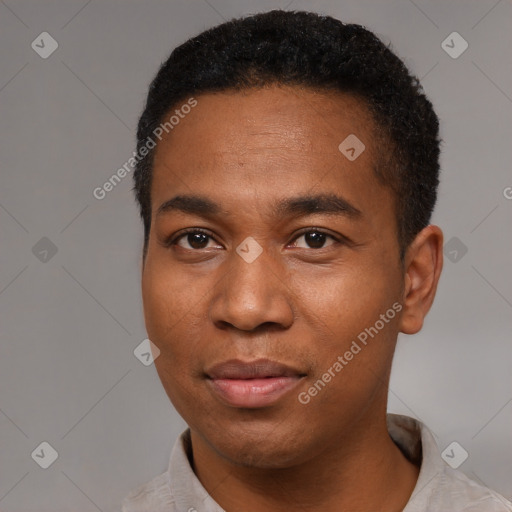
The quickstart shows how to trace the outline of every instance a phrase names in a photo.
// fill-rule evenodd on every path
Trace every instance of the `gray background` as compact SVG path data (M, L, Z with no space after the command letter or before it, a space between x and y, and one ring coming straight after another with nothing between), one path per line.
M171 49L192 35L232 17L279 7L312 10L368 26L393 47L420 78L440 117L444 139L440 196L434 220L445 230L448 257L435 304L420 335L400 339L392 377L389 410L418 417L433 429L441 450L455 440L470 454L459 469L512 498L512 433L511 339L512 277L510 272L512 195L511 156L512 73L510 66L512 6L509 1L355 1L236 1L232 0L154 1L1 1L0 6L0 161L2 184L0 191L1 248L0 305L2 311L0 357L0 509L4 511L115 511L127 491L166 470L171 447L184 424L168 402L153 365L146 367L132 353L145 336L140 294L142 228L131 192L131 174L101 201L91 195L132 155L136 124L150 80ZM44 440L57 450L59 457L47 470L39 467L30 454ZM30 46L43 31L48 31L60 46L48 59L41 58ZM453 60L440 45L455 30L470 44L461 56ZM38 241L46 236L58 250L43 257Z

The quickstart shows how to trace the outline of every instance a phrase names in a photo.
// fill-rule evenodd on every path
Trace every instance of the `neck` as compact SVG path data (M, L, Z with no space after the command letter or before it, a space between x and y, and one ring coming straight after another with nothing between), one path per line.
M342 510L378 510L382 512L395 512L403 509L407 503L416 483L419 469L407 460L388 435L385 413L369 427L367 418L356 422L350 430L332 441L324 452L299 464L290 467L275 469L249 468L235 465L215 452L197 433L191 432L195 472L202 484L216 502L227 512L242 510L249 512L274 512L289 511L291 507L300 510L331 512Z

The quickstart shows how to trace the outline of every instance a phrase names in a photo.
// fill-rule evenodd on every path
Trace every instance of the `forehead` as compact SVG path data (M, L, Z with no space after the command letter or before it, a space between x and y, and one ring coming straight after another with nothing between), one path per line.
M238 155L244 150L240 146L241 141L248 143L245 151L266 149L267 154L284 149L300 151L301 153L337 149L338 144L333 148L333 143L341 142L350 131L364 140L373 137L374 122L364 101L356 96L333 91L320 91L304 88L285 86L272 86L272 87L204 94L197 97L197 105L190 113L181 116L181 120L174 116L174 122L179 121L163 138L163 144L158 144L157 155L164 144L168 148L196 147L208 143L210 152L217 153L235 148ZM201 153L189 155L201 157ZM271 138L274 145L268 145Z
M197 105L158 143L155 154L151 196L153 211L172 194L198 192L226 200L237 198L242 201L257 198L262 203L267 197L271 202L287 193L301 195L314 189L320 193L327 193L342 189L343 194L355 198L362 193L371 196L383 191L375 178L373 170L377 149L375 143L375 124L365 104L359 99L351 95L328 91L316 91L294 87L273 86L266 88L203 94L196 97Z

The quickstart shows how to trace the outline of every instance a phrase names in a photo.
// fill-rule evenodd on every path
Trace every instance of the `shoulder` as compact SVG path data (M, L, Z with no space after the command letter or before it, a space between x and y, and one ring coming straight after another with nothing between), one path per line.
M169 473L165 472L131 491L124 499L122 505L122 512L172 512L176 510L175 505L175 501L172 495L169 483Z
M408 459L420 468L419 477L411 497L403 512L512 512L512 503L495 491L472 480L461 471L451 467L442 459L436 442L431 431L420 421L401 415L388 414L388 431L393 440Z
M462 512L512 512L512 503L495 491L480 484L472 480L459 470L455 470L449 467L445 467L439 478L436 492L432 499L433 505L442 506L459 506L462 508L450 509Z

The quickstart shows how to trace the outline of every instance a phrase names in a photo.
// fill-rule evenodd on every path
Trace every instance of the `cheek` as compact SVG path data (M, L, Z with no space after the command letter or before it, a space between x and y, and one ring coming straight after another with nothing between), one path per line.
M199 309L198 299L201 299L192 288L180 280L180 274L167 265L163 264L148 256L142 279L142 293L145 323L149 338L164 352L173 352L176 356L172 339L179 339L184 336L183 331L192 325L194 315Z
M393 273L382 268L365 265L358 266L347 262L334 268L317 269L307 273L296 272L290 287L294 292L293 301L300 312L300 316L310 320L315 324L324 325L326 332L330 331L333 337L341 340L346 339L346 335L353 335L359 333L358 329L363 329L371 325L391 306L398 296L397 278Z
M310 331L310 336L314 341L314 358L315 362L314 375L308 384L315 382L330 370L336 377L326 375L324 380L329 381L329 390L318 394L317 406L326 405L332 400L343 400L343 397L368 395L377 385L379 380L383 380L393 353L396 339L398 316L392 306L396 303L399 296L396 273L391 269L387 270L382 266L350 266L348 264L337 269L330 269L322 275L318 272L307 278L296 276L293 289L297 291L296 300L302 324ZM390 311L383 322L380 316L385 314ZM338 356L342 357L342 364L338 361ZM339 365L333 368L337 360ZM339 370L341 364L344 368Z
M180 276L165 265L157 265L154 261L148 260L145 267L142 280L142 289L145 323L149 339L160 349L160 354L154 363L161 382L170 400L181 415L187 418L187 411L196 401L194 383L190 377L193 372L192 363L197 359L198 347L198 340L194 340L195 327L199 308L197 303L199 298L190 287L180 284Z

